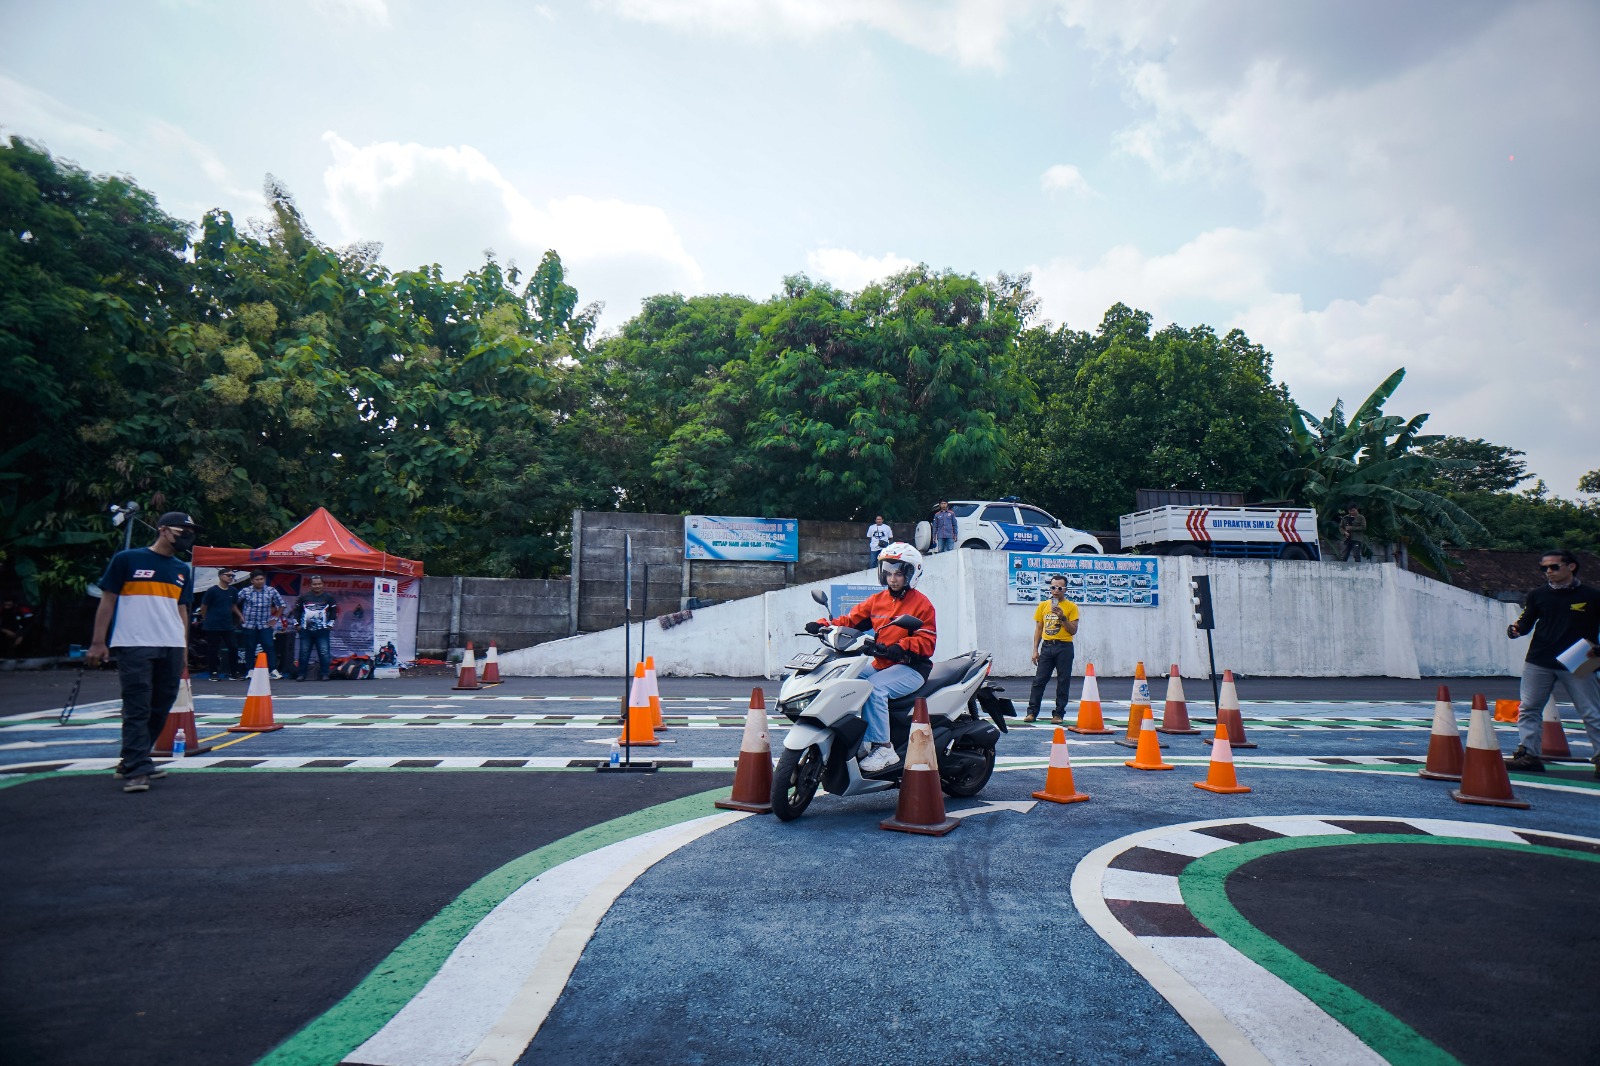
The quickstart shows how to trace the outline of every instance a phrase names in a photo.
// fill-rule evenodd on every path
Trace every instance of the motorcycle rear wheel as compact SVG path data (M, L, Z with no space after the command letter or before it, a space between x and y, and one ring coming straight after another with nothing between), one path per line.
M771 800L774 813L780 821L791 821L801 816L815 795L823 770L823 760L819 747L812 745L801 751L784 749L775 769Z
M980 793L990 780L995 766L996 753L994 748L984 748L981 753L984 759L981 763L968 768L961 774L947 778L941 778L941 787L945 794L957 798L969 798Z

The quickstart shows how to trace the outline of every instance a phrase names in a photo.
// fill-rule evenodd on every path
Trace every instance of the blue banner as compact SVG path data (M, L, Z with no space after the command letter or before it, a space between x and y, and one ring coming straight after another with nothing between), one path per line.
M686 516L685 521L685 557L690 560L799 562L798 520L743 517L702 516Z
M1050 579L1060 573L1068 584L1066 598L1081 606L1111 606L1154 607L1159 605L1159 558L1151 556L1051 555L1010 553L1008 571L1008 603L1031 606L1048 599Z
M830 603L830 617L840 617L882 589L878 584L831 584L829 593Z

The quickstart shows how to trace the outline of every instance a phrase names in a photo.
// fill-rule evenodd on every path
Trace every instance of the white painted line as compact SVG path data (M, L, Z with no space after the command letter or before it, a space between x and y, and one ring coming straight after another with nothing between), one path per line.
M1406 821L1435 835L1525 844L1526 842L1509 827L1489 824L1437 819L1415 818L1407 818Z
M1233 846L1231 842L1208 835L1185 830L1174 831L1157 831L1138 841L1138 845L1149 849L1197 858L1226 847ZM1221 822L1194 823L1198 825L1229 824L1238 819L1229 819Z
M1317 818L1286 816L1249 820L1249 824L1261 826L1289 837L1329 835L1351 835L1350 830L1332 825Z
M1102 893L1105 898L1114 900L1174 904L1181 905L1183 901L1177 876L1111 868L1107 868L1102 877Z

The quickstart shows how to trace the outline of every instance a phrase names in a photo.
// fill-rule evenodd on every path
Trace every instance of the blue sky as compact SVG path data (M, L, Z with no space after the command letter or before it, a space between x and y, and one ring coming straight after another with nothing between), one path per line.
M326 241L381 240L392 269L436 261L456 273L478 264L485 249L527 265L555 246L585 300L605 301L604 325L615 328L655 291L773 293L786 273L805 272L851 289L908 262L985 276L1030 271L1047 317L1089 329L1116 299L1151 311L1158 321L1242 328L1275 353L1277 371L1303 406L1322 412L1340 395L1352 406L1397 365L1410 372L1391 409L1434 412L1430 428L1520 447L1554 492L1574 498L1577 476L1600 465L1596 402L1600 155L1600 6L1578 2L1305 3L1039 0L607 0L449 7L400 0L169 1L0 6L0 125L96 172L127 172L191 221L211 206L259 215L263 175L281 178Z

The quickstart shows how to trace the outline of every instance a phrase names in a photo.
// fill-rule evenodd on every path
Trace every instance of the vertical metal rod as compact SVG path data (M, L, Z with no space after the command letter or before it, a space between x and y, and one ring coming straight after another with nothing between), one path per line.
M649 620L649 572L648 563L645 563L642 569L643 587L641 618L641 636L639 653L640 661L644 661L646 657L645 649L647 632Z
M1220 700L1217 674L1215 666L1212 631L1208 628L1205 632L1207 640L1209 668L1214 700L1214 709L1219 716L1220 713Z
M623 723L624 763L631 766L631 741L629 715L631 707L631 687L633 676L631 641L632 561L632 541L631 534L625 534L624 561L625 661L624 668L625 684L622 719Z

